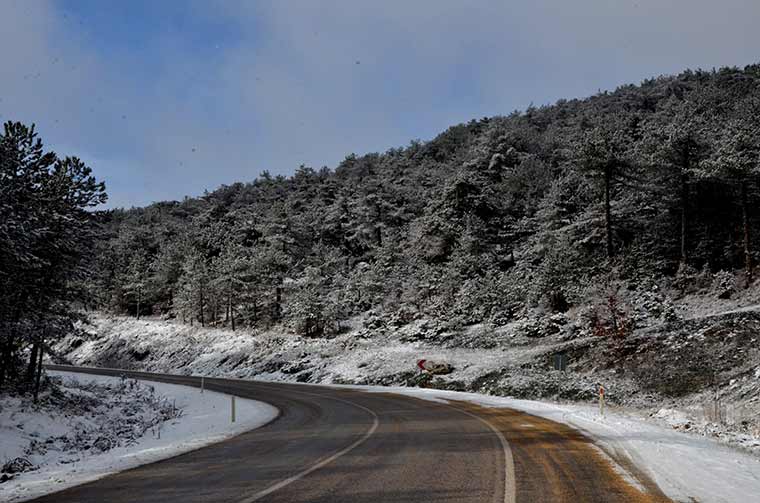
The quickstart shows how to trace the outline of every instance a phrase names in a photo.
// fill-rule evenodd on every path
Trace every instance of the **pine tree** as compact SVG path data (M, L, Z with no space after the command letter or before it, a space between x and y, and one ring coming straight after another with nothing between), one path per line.
M644 148L648 153L653 167L661 166L665 168L664 179L666 183L661 187L662 197L671 197L670 187L676 187L680 215L679 228L679 257L684 267L688 261L688 234L690 223L690 192L693 181L701 176L701 165L710 150L705 137L705 119L700 115L698 103L677 101L648 123L643 140Z
M175 304L175 311L184 319L192 322L197 319L204 327L207 319L207 313L209 277L209 272L205 257L197 249L190 249L186 255L182 267L182 273L178 298Z
M130 259L125 275L125 280L124 289L134 302L136 319L139 320L145 304L146 293L150 277L150 262L144 250L137 250Z
M750 190L755 188L757 178L760 174L760 126L756 119L760 110L760 103L759 99L752 98L738 104L737 108L722 128L722 139L713 157L707 165L706 175L715 178L737 185L739 190L739 204L742 222L742 244L744 260L745 278L745 286L749 286L753 279L753 260L751 246L751 224L749 220L749 204Z
M615 254L614 233L615 224L613 220L612 203L616 188L623 179L627 178L632 168L632 163L630 159L630 132L619 124L614 123L596 127L585 133L579 145L576 146L576 157L579 167L594 178L601 180L604 195L603 199L606 253L608 258L612 258Z
M212 261L212 273L214 278L211 283L216 288L225 307L225 321L229 321L231 329L234 331L236 327L237 312L241 300L250 300L253 308L253 317L256 318L256 296L252 294L252 286L256 281L253 270L253 263L251 259L249 250L241 245L227 244L222 250L221 254Z
M7 122L0 137L0 389L8 381L19 377L20 354L30 348L26 377L35 383L35 397L39 387L42 355L50 339L62 337L72 328L72 321L78 318L73 304L86 298L81 284L88 273L88 260L96 238L93 214L88 210L106 201L105 186L94 179L89 168L79 158L69 157L60 160L55 153L45 151L33 127Z

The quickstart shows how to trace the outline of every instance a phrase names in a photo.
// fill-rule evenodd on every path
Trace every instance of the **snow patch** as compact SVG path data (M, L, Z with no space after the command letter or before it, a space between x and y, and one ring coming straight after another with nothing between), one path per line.
M159 432L149 432L136 440L135 444L115 448L101 453L80 452L71 458L61 457L59 452L51 451L35 459L39 469L24 473L0 485L0 500L10 503L34 498L105 477L111 474L185 453L226 439L264 425L277 417L280 411L268 404L243 398L236 398L236 423L230 423L230 396L207 390L202 394L198 389L184 386L144 381L148 386L152 386L156 393L175 401L177 409L182 409L181 417L163 424ZM16 417L16 435L3 428L0 455L6 459L22 455L32 436L41 438L66 434L68 422L62 419L38 414L13 414L4 403L4 412ZM66 372L50 371L50 375L76 379L81 382L91 382L114 385L120 382L120 378Z
M672 409L662 408L652 416L662 420L674 429L683 429L685 430L691 428L692 422L688 416L683 412Z

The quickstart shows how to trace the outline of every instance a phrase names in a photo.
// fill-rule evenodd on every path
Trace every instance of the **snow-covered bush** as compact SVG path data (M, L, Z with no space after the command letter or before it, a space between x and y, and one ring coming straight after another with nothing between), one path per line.
M722 270L714 274L713 278L712 287L713 292L721 299L729 299L736 291L736 280L735 275L728 271Z
M682 294L696 293L702 290L710 288L713 280L713 276L706 264L700 271L688 264L681 263L673 279L673 287Z
M678 312L672 300L663 289L659 287L656 283L652 282L650 286L634 292L630 295L630 303L633 309L633 314L638 325L645 325L651 322L671 322L679 320Z
M11 475L33 470L35 469L35 465L32 462L25 458L20 457L16 457L6 462L0 467L0 471L5 477L5 479L9 478L6 474Z
M549 317L539 314L530 316L522 319L516 323L515 330L517 334L527 337L534 338L538 338L556 334L562 331L563 327L567 323L567 318L562 312Z
M18 443L19 449L12 459L0 460L0 479L7 480L14 478L16 474L34 469L52 455L62 463L74 462L85 456L109 451L118 447L133 445L147 433L158 435L164 422L181 417L183 409L175 407L174 403L154 392L154 388L131 379L124 379L113 384L106 384L55 377L51 379L40 395L38 404L29 404L29 399L21 396L4 396L2 400L3 406L0 410L0 422L13 424L6 432L26 440ZM61 423L60 427L53 428L45 427L51 419Z

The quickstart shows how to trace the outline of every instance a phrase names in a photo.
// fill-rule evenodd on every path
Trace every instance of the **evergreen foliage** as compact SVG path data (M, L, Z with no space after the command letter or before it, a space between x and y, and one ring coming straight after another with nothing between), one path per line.
M100 292L100 304L116 311L137 314L133 281L117 271L131 271L136 257L146 254L152 280L146 282L139 310L205 324L263 326L281 323L307 335L324 336L341 329L341 321L371 309L400 324L421 317L437 317L450 327L483 321L502 324L530 306L543 305L559 312L584 302L590 286L614 273L616 281L635 281L650 274L674 276L679 271L747 269L747 282L751 282L758 244L758 104L760 100L760 65L661 77L590 97L457 125L428 142L418 142L380 154L350 155L333 170L301 166L291 178L264 174L253 182L224 186L201 197L107 213L108 229L93 290Z
M251 183L234 183L198 197L125 210L87 211L105 200L104 189L80 160L45 152L33 128L8 122L0 139L0 327L3 336L0 382L20 377L21 357L28 358L29 376L46 343L72 320L72 303L133 315L161 315L203 325L266 327L278 325L318 338L340 331L351 316L371 311L397 326L421 318L436 318L442 330L479 322L501 325L535 305L562 312L575 305L591 304L588 291L601 282L635 283L646 277L670 275L684 292L697 272L745 268L747 285L753 281L758 246L760 158L760 65L660 77L593 96L453 126L429 142L412 141L407 147L359 156L350 154L334 169L300 166L291 178L264 173Z
M82 161L74 157L59 158L54 152L46 152L34 129L19 123L7 122L0 137L0 389L9 382L15 385L32 385L37 392L43 354L51 342L69 332L77 315L74 308L93 304L85 283L94 242L99 234L94 214L88 210L104 202L106 198L104 185L96 181ZM22 358L29 359L24 374Z

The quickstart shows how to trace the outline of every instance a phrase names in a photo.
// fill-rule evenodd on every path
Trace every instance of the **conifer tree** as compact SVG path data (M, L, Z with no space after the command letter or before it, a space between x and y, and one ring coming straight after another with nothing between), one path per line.
M738 186L738 201L741 214L742 241L745 275L745 286L749 286L753 279L753 260L751 246L751 224L749 217L750 191L756 188L756 182L760 172L760 124L756 121L760 111L760 101L754 97L739 104L734 112L722 127L721 139L713 157L707 165L706 175Z
M615 190L621 180L627 177L632 166L629 149L630 137L629 132L618 124L599 126L585 133L576 151L579 167L596 179L601 181L604 195L603 200L606 254L609 259L615 255L613 212L612 214L612 200L615 194Z

